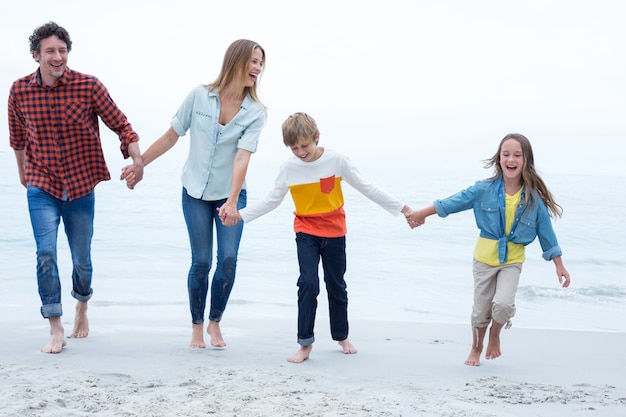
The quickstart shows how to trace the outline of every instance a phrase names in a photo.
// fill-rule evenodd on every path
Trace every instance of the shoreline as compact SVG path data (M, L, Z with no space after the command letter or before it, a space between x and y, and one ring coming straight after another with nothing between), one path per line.
M124 307L112 308L93 307L90 311L91 332L87 339L68 339L68 345L60 355L49 355L38 352L47 340L47 321L22 318L11 322L4 313L1 323L3 334L11 336L1 348L0 376L3 380L0 396L0 416L53 416L111 415L120 416L358 416L465 416L469 417L574 415L613 417L622 416L626 407L626 368L622 353L626 347L626 333L514 328L504 331L502 337L503 357L491 361L481 360L480 368L463 365L471 344L471 333L468 325L357 320L351 320L351 340L360 352L354 355L343 355L338 344L330 339L327 318L322 316L317 319L316 340L310 359L301 364L289 364L286 359L297 350L294 319L263 317L246 313L234 306L222 324L222 332L228 344L226 348L192 349L188 347L191 329L179 307ZM71 331L71 323L63 319L66 335Z

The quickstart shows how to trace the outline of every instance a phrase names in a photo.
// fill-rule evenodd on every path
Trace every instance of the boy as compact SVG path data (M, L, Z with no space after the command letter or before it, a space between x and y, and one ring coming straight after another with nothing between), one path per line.
M289 190L295 205L295 218L294 225L300 274L298 281L298 342L301 347L288 361L294 363L300 363L309 358L314 340L314 327L319 289L318 265L321 257L329 302L331 335L340 345L344 354L355 354L357 350L348 339L347 294L344 276L346 269L345 236L347 232L341 181L345 181L364 195L394 215L401 212L406 216L411 214L411 208L363 178L346 157L332 150L318 147L319 133L314 119L305 113L294 113L282 125L284 144L290 148L295 156L283 163L273 189L262 201L240 210L237 214L228 216L220 211L220 218L226 225L241 220L249 222L271 211L280 205Z

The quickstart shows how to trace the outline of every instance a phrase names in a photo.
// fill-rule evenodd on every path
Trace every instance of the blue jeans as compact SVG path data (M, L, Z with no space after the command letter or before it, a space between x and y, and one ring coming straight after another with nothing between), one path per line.
M71 201L59 200L39 188L28 185L27 190L27 195L30 217L37 248L37 270L38 290L42 304L41 313L44 318L62 316L61 287L57 262L57 244L58 228L62 217L71 253L73 269L72 274L72 282L73 288L71 294L77 300L86 302L91 298L93 291L91 287L92 278L91 245L93 230L95 196L93 191L87 196Z
M192 256L190 269L188 275L188 290L190 310L193 324L200 324L204 322L204 316L208 291L208 275L212 265L213 245L213 229L215 225L217 240L217 262L211 285L211 296L209 316L209 320L220 322L234 284L238 251L243 229L243 221L233 226L224 226L219 218L217 209L225 203L226 199L214 201L206 201L189 196L183 187L182 196L182 207L188 231ZM247 198L246 190L241 190L237 205L238 211L246 206Z
M297 252L300 271L298 282L298 343L302 346L308 346L314 342L314 328L317 305L317 297L320 291L320 286L318 270L321 257L328 300L331 335L333 340L340 341L345 340L348 336L348 327L347 308L348 304L347 287L344 278L346 270L346 242L345 237L333 238L322 238L303 233L296 233Z

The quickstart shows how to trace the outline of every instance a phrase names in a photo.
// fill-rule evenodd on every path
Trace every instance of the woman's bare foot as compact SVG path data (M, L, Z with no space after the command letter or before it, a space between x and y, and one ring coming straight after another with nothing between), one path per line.
M87 316L87 312L88 306L87 302L78 301L76 305L76 312L75 317L74 328L71 334L71 338L86 338L89 333L89 322Z
M51 336L49 343L42 347L41 352L46 353L54 353L52 354L60 353L66 345L64 334L64 329L61 323L61 317L49 317L50 328L50 332Z
M483 341L486 333L487 327L482 328L472 328L473 338L472 344L472 348L464 364L470 366L480 366L480 357L482 353L483 347Z
M205 348L206 346L204 341L203 332L204 334L203 327L203 323L198 324L192 324L192 337L189 346L193 348Z
M350 341L347 338L343 340L338 342L339 344L342 348L344 354L355 354L357 353L357 349L352 345Z
M206 332L210 335L211 339L211 345L214 347L225 347L226 343L222 336L220 327L219 322L209 321Z
M488 360L495 359L501 356L500 338L500 334L503 324L500 324L492 320L492 325L490 329L487 349L486 351L485 358Z
M312 345L305 346L301 346L299 350L296 353L296 354L288 358L288 362L295 363L301 363L308 359L311 351L312 351L313 345L311 344Z

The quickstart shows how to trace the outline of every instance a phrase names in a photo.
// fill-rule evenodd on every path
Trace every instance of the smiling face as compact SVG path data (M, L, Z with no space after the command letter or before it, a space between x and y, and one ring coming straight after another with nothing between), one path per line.
M303 136L299 137L294 145L290 146L292 153L299 159L304 162L312 162L316 160L321 156L323 152L322 148L318 147L318 138L311 138Z
M522 180L522 174L525 161L521 143L514 139L508 139L501 144L499 158L499 162L505 181L521 184Z
M51 87L55 85L66 69L69 51L66 43L54 35L42 40L41 43L40 52L33 51L33 58L39 63L42 82Z
M250 87L254 86L258 79L262 71L264 62L264 58L262 50L258 47L256 47L253 52L251 60L248 66L245 70L243 76L243 81L244 87Z

